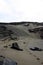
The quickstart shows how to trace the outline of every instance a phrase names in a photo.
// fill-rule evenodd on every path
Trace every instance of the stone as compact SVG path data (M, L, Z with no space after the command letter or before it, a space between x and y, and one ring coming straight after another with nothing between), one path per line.
M15 42L14 44L13 42L11 48L14 49L21 51L23 51L23 49L20 49L18 44Z

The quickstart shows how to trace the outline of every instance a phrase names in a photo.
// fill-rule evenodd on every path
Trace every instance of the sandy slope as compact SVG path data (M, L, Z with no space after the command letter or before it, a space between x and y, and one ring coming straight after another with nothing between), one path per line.
M16 36L18 36L19 39L17 40L10 40L8 39L4 41L0 41L0 55L2 55L6 57L7 58L9 58L17 62L18 64L19 65L43 65L43 51L39 52L41 51L32 51L29 49L30 47L39 46L41 48L43 48L43 40L35 38L35 36L33 36L34 38L31 37L31 34L30 36L26 30L28 29L25 30L25 26L23 30L22 27L23 29L22 25L20 30L20 26L18 26L15 28L15 26L11 27L13 26L8 26L8 28L13 30L14 31L15 30L16 34L15 32ZM23 51L21 51L15 50L10 48L9 43L11 46L13 42L17 42L21 49L22 47ZM4 48L4 46L6 46L7 44L8 48ZM24 43L25 41L25 45ZM37 59L38 58L40 59Z
M30 50L29 51L28 45L32 45L28 43L30 42L25 40L29 40L28 39L30 38L27 39L15 41L17 42L18 42L18 43L21 49L22 47L23 51L19 51L11 49L8 45L13 43L11 42L16 42L12 40L8 42L7 40L5 44L4 42L3 45L0 45L0 55L2 55L15 61L17 61L18 65L41 65L41 64L43 61L43 50L41 53L40 51L38 52L39 51L34 52ZM7 48L2 47L4 46L7 45L9 47ZM27 44L23 44L24 40L26 43ZM37 58L40 58L40 60L37 60ZM30 39L30 40L31 40L32 39ZM32 42L31 41L31 43L32 43ZM33 43L33 45L34 45L34 44Z

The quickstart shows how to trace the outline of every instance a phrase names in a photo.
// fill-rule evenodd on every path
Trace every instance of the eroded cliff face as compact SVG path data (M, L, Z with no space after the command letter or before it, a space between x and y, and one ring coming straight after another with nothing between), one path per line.
M3 38L8 37L14 40L15 39L17 39L17 37L20 37L33 35L34 36L35 35L40 38L43 38L43 25L39 24L40 23L36 23L30 22L32 23L28 22L26 23L24 22L23 24L23 21L21 25L21 23L17 23L13 24L14 23L10 24L12 23L7 24L7 23L2 25L1 23L0 26L0 39ZM32 35L32 33L33 33L33 34Z
M3 38L8 37L8 35L11 39L11 34L13 34L12 30L8 30L7 27L2 25L1 27L0 25L0 39Z
M37 34L42 40L43 38L43 26L42 26L37 27L39 26L35 27L32 29L27 30L31 33Z

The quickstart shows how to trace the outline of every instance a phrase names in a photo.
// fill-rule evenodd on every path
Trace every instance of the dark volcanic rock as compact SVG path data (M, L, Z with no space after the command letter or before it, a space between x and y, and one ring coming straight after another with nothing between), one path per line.
M33 47L35 48L30 48L30 50L35 51L43 51L43 49L37 48L39 47Z
M17 63L9 59L4 59L3 65L17 65Z
M3 59L2 61L0 57L0 65L17 65L17 62L14 61L9 59L3 58Z
M21 51L23 51L23 49L20 49L18 44L16 43L12 43L12 44L11 48L14 49Z

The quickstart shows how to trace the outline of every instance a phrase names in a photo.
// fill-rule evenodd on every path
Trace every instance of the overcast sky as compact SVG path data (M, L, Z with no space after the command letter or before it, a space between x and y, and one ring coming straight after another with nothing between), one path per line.
M43 22L43 0L0 0L0 22L17 22L18 20L18 22L22 21L26 21L37 22Z

